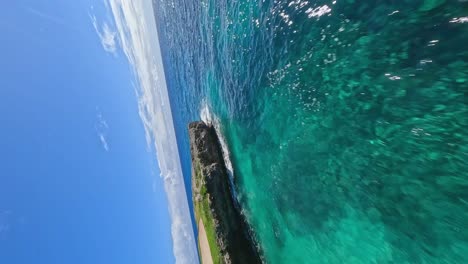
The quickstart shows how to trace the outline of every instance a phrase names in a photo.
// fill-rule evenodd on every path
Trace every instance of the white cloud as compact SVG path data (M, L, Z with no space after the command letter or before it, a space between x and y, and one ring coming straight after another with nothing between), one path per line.
M97 117L97 122L95 126L95 129L97 133L99 139L105 151L109 151L109 145L107 139L107 131L109 127L107 123L103 118L102 114L100 112L98 112ZM99 111L99 108L96 110Z
M7 233L10 229L10 221L11 211L7 210L0 212L0 235L3 234Z
M91 15L90 15L92 22L97 34L99 37L102 45L105 51L115 54L117 48L117 44L116 37L117 32L113 31L110 27L107 22L103 22L100 26L95 16Z
M63 27L70 30L77 31L82 31L78 28L72 26L59 16L57 16L53 14L46 13L34 8L30 7L23 6L24 10L32 15L55 24Z
M99 134L99 138L102 144L104 149L107 151L109 151L109 147L105 136L103 135L105 134Z
M138 99L139 112L145 131L148 144L154 145L157 155L157 159L168 200L168 207L171 220L171 231L173 242L173 252L177 263L199 263L198 254L191 221L189 208L179 156L174 127L162 61L157 29L153 13L153 8L151 0L108 0L107 4L113 16L119 44L128 60L136 77L136 92Z

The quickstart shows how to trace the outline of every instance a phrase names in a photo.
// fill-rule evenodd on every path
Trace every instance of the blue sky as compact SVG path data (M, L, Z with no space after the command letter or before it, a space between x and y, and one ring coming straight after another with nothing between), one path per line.
M15 0L2 5L0 24L3 40L0 44L0 83L0 240L0 263L174 263L197 263L197 255L178 156L172 119L151 7L151 0L126 1L114 0L105 1Z

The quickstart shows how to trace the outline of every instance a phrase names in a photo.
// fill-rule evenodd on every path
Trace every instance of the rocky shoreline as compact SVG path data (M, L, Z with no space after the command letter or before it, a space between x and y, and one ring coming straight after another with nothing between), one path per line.
M203 225L203 234L199 233L199 237L198 241L201 241L200 235L204 235L203 241L208 241L209 249L200 249L201 258L204 263L262 263L261 257L254 243L249 234L248 226L243 216L235 205L229 180L218 137L213 127L202 122L193 122L189 124L189 132L192 160L192 185L193 201L197 225ZM209 254L212 256L205 256Z

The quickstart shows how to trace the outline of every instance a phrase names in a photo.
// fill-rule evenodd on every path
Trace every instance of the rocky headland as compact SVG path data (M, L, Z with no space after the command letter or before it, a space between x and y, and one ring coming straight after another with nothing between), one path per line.
M193 201L198 231L198 237L201 259L204 264L211 263L262 263L260 255L250 235L246 221L236 205L228 173L224 161L219 139L214 128L210 125L203 122L194 122L189 124L189 131L192 159L192 185Z

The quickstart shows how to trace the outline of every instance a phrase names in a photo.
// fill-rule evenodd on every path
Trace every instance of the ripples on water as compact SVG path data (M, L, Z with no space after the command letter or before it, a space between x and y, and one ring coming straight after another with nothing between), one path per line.
M189 152L185 127L188 120L198 119L203 100L208 100L212 110L219 118L230 149L240 201L269 263L468 263L468 109L467 104L468 82L468 2L455 0L395 1L362 1L348 0L326 1L191 1L176 0L155 2L162 39L166 70L181 152ZM186 174L190 174L188 156L182 156Z

